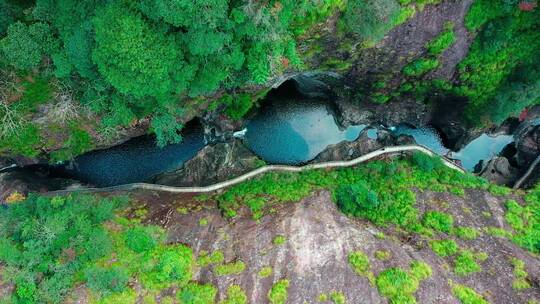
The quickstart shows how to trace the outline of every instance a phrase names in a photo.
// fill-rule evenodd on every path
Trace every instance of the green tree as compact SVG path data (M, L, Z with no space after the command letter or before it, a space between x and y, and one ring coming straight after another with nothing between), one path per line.
M95 38L96 44L92 57L103 77L121 93L133 95L138 98L153 97L166 100L175 89L175 83L182 74L182 68L184 63L182 54L177 46L174 36L165 33L164 28L156 27L149 23L138 13L133 11L117 2L113 2L97 11L93 21L95 29Z
M9 25L7 32L7 36L0 41L0 50L3 54L4 58L14 67L18 69L27 70L35 68L40 64L43 56L54 50L57 46L57 42L52 35L49 25L42 23L35 23L28 25L21 22L17 22Z

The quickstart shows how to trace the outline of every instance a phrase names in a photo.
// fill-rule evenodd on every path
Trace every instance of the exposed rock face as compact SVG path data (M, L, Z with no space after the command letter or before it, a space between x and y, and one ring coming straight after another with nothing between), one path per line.
M195 157L184 164L183 168L175 171L158 175L153 179L153 183L174 186L204 186L235 177L252 170L261 165L262 161L244 146L241 141L236 139L230 142L206 146Z
M409 136L400 136L397 138L387 131L383 130L377 130L377 139L373 139L368 136L368 129L362 131L357 140L351 142L345 141L329 146L310 162L314 163L332 161L353 159L382 148L386 146L403 145L415 143L414 139Z
M267 303L267 293L278 279L288 279L290 283L287 303L316 303L320 294L335 291L343 291L348 303L388 303L366 277L357 275L347 261L348 254L358 249L369 257L370 269L376 276L385 269L392 267L407 269L412 260L418 260L428 263L433 268L433 275L421 283L415 295L418 303L459 303L450 290L449 280L471 287L493 304L524 303L531 299L540 297L540 260L532 254L518 247L507 239L494 237L484 232L474 240L456 240L460 248L485 252L488 256L487 260L479 262L483 271L459 277L452 270L455 257L439 257L431 249L426 239L390 228L379 228L365 220L348 218L338 210L329 192L320 191L298 203L285 204L277 207L275 212L256 221L246 216L240 215L232 221L225 220L213 203L200 206L200 202L192 202L200 209L185 214L175 213L176 208L192 203L189 198L148 196L155 204L149 203L148 222L166 226L170 241L188 244L197 256L202 250L209 252L219 250L223 252L226 262L242 260L247 268L238 275L216 276L212 266L200 268L194 278L203 282L210 282L219 289L217 301L225 299L227 287L234 283L240 285L246 292L249 303ZM447 212L455 218L455 225L479 228L491 226L509 229L502 219L504 215L506 198L493 196L483 190L466 190L465 197L427 191L416 192L419 211L436 210ZM518 292L511 287L514 277L510 256L524 261L532 287ZM375 259L375 252L380 250L390 251L390 258L385 261ZM268 277L262 278L257 275L261 268L271 266L273 273ZM271 241L278 235L283 235L286 239L285 244L278 246ZM199 220L205 218L209 224L205 226L199 225ZM379 232L384 232L384 240L376 236ZM481 212L489 212L492 216L486 217Z
M520 172L520 174L524 174L529 168L534 161L540 154L540 124L535 126L531 126L518 135L519 136L516 141L516 147L517 151L515 158L517 164ZM537 166L537 168L529 177L523 185L524 188L533 187L540 179L540 167Z
M518 177L518 170L512 166L507 158L503 157L495 157L488 162L480 174L480 176L485 178L490 181L499 185L513 186L513 184Z

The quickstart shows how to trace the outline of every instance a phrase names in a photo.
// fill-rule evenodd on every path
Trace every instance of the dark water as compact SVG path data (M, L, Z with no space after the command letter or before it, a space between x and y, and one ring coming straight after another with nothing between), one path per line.
M163 148L157 147L154 138L147 136L133 139L121 145L104 150L95 151L79 156L71 163L56 168L57 174L69 177L101 187L146 181L156 174L176 169L182 166L184 162L194 157L200 149L204 148L204 140L202 130L198 127L188 127L183 133L183 141L179 144L169 145Z
M270 103L264 106L254 118L249 121L245 138L246 145L257 155L269 163L276 164L297 164L309 161L322 151L329 145L335 144L345 140L350 141L357 139L360 133L367 126L363 125L349 127L344 130L340 130L328 102L320 101L283 101Z

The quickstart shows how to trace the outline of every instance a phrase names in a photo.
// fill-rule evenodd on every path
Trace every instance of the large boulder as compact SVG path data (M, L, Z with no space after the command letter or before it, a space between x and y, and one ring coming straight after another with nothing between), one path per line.
M208 185L235 177L250 171L265 163L247 149L240 140L236 139L230 142L220 143L204 147L193 159L186 162L181 169L171 172L160 174L153 178L153 183L174 186L203 186Z
M503 157L495 157L488 162L481 172L479 176L483 177L492 182L501 185L512 186L514 182L518 176L518 170L512 166L507 158Z

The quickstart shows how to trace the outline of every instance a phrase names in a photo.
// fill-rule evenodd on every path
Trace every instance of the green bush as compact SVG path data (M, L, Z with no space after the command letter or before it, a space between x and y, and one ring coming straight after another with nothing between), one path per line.
M227 292L227 298L223 301L219 303L221 304L246 304L248 303L246 294L245 293L240 286L236 285L232 285L228 287Z
M348 1L345 12L343 16L343 22L346 28L353 32L370 45L372 45L380 41L399 21L403 21L403 15L401 15L400 5L394 0L369 0L365 1Z
M218 276L234 275L242 273L245 270L246 266L244 262L240 261L236 261L234 262L218 265L215 268L215 274Z
M155 248L157 243L154 237L149 229L145 227L134 227L127 230L124 235L127 247L136 252L139 253L150 251Z
M213 286L209 284L199 284L192 282L184 287L178 294L178 299L181 304L211 304L215 302L215 298L217 294L217 289Z
M484 298L472 289L463 285L455 284L453 284L452 288L452 292L458 299L462 304L490 304Z
M452 216L448 214L442 212L436 211L428 211L423 215L422 223L425 227L434 229L441 232L448 233L450 232L453 226L454 221Z
M444 257L448 256L453 255L457 252L459 248L455 241L451 240L434 240L430 242L430 246L435 253L439 256Z
M419 281L405 271L399 268L390 268L381 272L376 279L376 285L380 294L389 299L391 303L401 302L408 303L415 303L414 293L419 288Z
M462 276L481 271L483 269L477 263L475 259L475 255L471 252L467 250L463 250L454 260L454 271L457 275Z
M85 279L87 282L89 288L105 296L115 292L122 292L125 288L128 282L129 277L126 270L118 267L107 269L99 267L93 267L85 270Z
M525 205L522 206L513 200L508 200L506 203L506 208L505 219L515 232L513 235L511 234L511 240L520 246L534 253L540 253L540 212L537 210L540 210L540 186L536 186L530 193L525 196Z
M442 167L444 165L443 164L441 160L438 156L430 156L424 153L419 152L415 152L412 156L412 162L422 170L429 172L431 172Z
M525 264L523 261L516 258L511 258L511 262L514 268L513 272L514 276L514 280L512 284L512 287L516 290L521 290L531 288L531 285L527 279L528 274L525 269Z
M285 304L287 301L288 295L289 281L285 279L281 279L274 284L271 289L268 293L268 299L270 303L271 304Z
M366 254L360 251L355 251L348 254L348 261L358 275L364 276L368 275L368 274L370 270L370 263L368 258Z
M429 54L433 56L437 56L441 54L456 41L456 36L453 30L453 24L450 23L445 26L445 30L437 37L426 45L426 49L428 50Z
M414 77L418 77L423 75L432 70L437 68L439 65L439 61L435 59L422 58L414 61L404 67L403 72L405 75Z
M462 239L467 240L473 240L477 238L479 236L480 232L476 229L472 227L456 227L454 231L456 236Z

